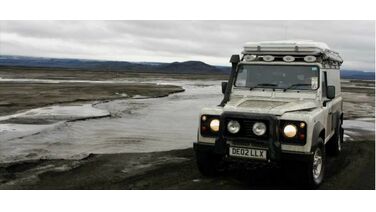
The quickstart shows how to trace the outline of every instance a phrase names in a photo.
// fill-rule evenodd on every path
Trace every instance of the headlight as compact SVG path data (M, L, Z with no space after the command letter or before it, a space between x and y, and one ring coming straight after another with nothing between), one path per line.
M220 115L212 115L203 114L200 118L200 135L204 137L214 137L218 136L220 127Z
M219 119L215 119L211 120L210 124L210 128L213 132L217 132L219 131L219 127L220 123Z
M283 130L285 136L289 138L292 138L296 136L297 132L297 127L295 125L289 124L285 126Z
M230 133L234 134L238 133L240 129L240 125L238 121L232 120L230 122L229 121L227 125L227 129Z
M252 129L253 133L258 136L264 135L266 131L266 125L264 123L260 122L256 122L253 126Z

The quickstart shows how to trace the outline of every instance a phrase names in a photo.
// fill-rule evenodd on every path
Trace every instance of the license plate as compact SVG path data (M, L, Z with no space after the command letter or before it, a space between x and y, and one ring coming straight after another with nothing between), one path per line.
M234 157L238 157L249 158L266 160L267 158L267 150L257 149L244 148L234 147L229 147L229 155Z

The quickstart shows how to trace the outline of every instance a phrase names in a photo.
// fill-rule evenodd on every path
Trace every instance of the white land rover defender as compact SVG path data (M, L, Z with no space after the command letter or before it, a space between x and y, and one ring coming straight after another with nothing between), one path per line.
M340 79L340 66L343 61L337 52L331 51L325 43L309 41L275 41L273 42L254 42L246 43L242 56L236 55L231 56L232 70L228 82L222 82L222 90L224 97L220 105L210 108L202 108L199 119L198 140L194 144L198 168L203 175L214 176L230 162L250 164L272 164L293 166L302 175L300 179L314 187L322 183L324 177L326 154L337 155L341 150L341 144L343 140L343 115Z

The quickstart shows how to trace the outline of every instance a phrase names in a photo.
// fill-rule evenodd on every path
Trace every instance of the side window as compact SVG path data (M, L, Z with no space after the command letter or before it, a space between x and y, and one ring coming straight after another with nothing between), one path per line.
M325 98L326 98L327 94L327 84L328 86L327 79L327 72L323 72L322 83L322 97Z
M243 87L246 86L247 79L247 75L248 71L243 67L240 67L238 70L237 77L235 82L235 86Z

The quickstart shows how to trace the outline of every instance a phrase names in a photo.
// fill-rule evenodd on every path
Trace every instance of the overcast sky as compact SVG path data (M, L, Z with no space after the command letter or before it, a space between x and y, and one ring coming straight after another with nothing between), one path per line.
M172 62L177 61L198 60L215 65L229 65L228 61L231 54L240 53L245 42L252 41L297 39L305 39L325 42L333 49L339 52L344 59L343 68L370 71L375 71L375 21L0 21L0 55L16 55L69 58L97 59L131 61Z

